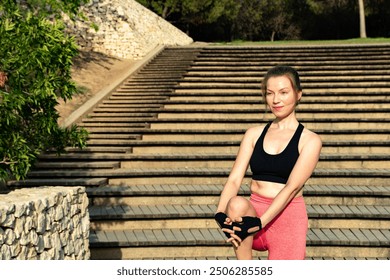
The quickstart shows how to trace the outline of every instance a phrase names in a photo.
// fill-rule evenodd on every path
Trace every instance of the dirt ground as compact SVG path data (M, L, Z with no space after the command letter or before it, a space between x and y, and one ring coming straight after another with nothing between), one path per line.
M69 115L101 90L107 86L130 67L134 62L133 60L125 59L121 59L102 54L103 53L89 52L80 52L79 56L75 59L72 71L72 77L82 92L76 95L70 100L66 101L60 100L57 109L60 115L59 121L60 125Z

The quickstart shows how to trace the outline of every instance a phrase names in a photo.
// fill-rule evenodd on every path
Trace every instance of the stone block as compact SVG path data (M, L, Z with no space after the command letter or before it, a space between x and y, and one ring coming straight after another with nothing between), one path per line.
M83 200L88 199L84 187L78 187L73 188L65 187L41 187L39 188L23 189L17 190L4 197L0 203L1 222L0 227L0 253L1 259L17 259L21 260L48 259L76 259L75 254L75 249L77 246L79 255L90 256L90 252L81 252L86 249L89 250L88 246L80 246L79 239L84 243L89 244L88 238L84 239L83 234L80 234L81 229L86 230L89 226L89 221L84 218L88 210L83 208L88 204ZM78 235L74 239L70 238L75 231ZM77 231L74 230L77 224ZM84 209L82 214L80 209ZM77 241L77 245L72 243Z

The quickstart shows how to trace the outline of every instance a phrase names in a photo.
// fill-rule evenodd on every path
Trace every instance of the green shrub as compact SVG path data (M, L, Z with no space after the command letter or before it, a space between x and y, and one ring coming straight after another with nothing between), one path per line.
M78 48L73 38L68 36L64 31L64 25L61 19L61 11L76 16L81 1L39 0L13 1L3 0L0 4L0 107L0 179L5 180L9 178L24 179L39 154L43 151L54 148L59 154L68 146L77 146L81 148L86 145L87 133L84 129L74 126L67 128L63 128L58 125L59 114L56 109L59 97L66 100L71 98L77 91L75 83L71 80L71 71L72 61L78 52Z

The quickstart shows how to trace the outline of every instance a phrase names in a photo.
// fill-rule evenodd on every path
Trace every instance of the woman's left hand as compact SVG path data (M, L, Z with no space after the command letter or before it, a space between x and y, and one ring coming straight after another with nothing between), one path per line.
M232 229L223 229L223 231L228 233L230 234L230 238L225 242L229 242L233 244L236 248L239 247L239 246L243 240L243 239L240 238L239 233L242 230L239 227L235 226L232 227ZM232 224L233 225L233 221Z
M260 218L256 217L248 216L243 216L245 217L240 217L236 219L231 223L233 227L231 228L233 229L224 229L224 231L229 233L231 237L226 241L228 242L232 242L234 246L238 247L241 243L244 240L250 235L251 235L256 233L262 229L262 224Z

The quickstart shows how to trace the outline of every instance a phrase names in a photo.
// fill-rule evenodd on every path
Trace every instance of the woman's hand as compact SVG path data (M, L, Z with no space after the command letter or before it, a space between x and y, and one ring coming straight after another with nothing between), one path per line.
M239 246L243 240L245 240L248 236L256 233L262 229L262 224L260 218L256 217L248 216L243 216L245 217L240 217L236 219L232 222L231 223L232 228L230 229L226 228L222 230L230 235L230 237L227 241L227 242L231 242L235 247ZM227 222L230 222L230 218L229 221Z
M238 247L242 241L242 239L236 234L235 233L242 230L238 227L233 227L233 222L226 214L222 212L219 212L215 214L214 218L219 226L222 230L228 239L225 241L231 243L236 247Z
M214 218L217 223L222 230L228 239L229 237L230 239L230 232L233 227L232 224L232 222L225 213L221 212L219 212L215 214Z
M240 229L237 233L238 236L243 240L248 236L257 232L261 230L262 228L262 223L260 218L252 216L246 216L238 218L232 223L233 227L237 227Z

